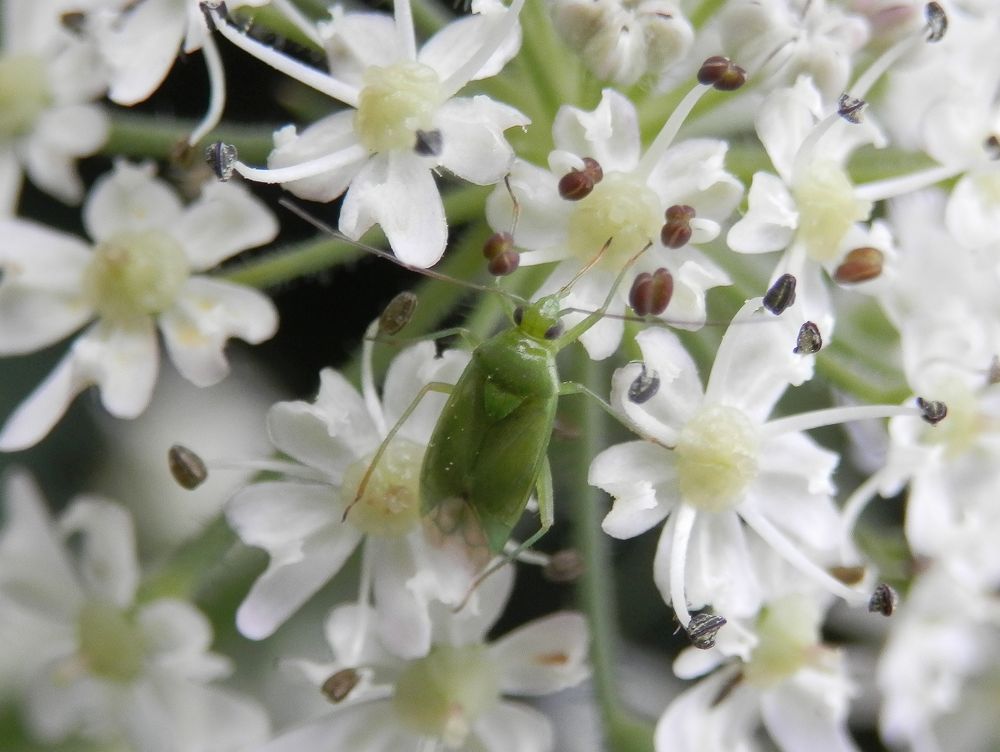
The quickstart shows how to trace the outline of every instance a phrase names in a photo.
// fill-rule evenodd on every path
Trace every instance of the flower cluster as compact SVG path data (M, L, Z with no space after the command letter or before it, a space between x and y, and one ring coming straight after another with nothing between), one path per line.
M862 735L902 750L984 750L1000 746L994 699L1000 672L1000 511L1000 58L1000 6L990 0L476 0L459 9L431 0L394 0L390 13L293 0L0 0L0 377L8 387L0 396L0 748L192 752L327 750L692 750L859 750ZM161 343L183 387L158 388ZM393 265L422 276L417 291L398 293ZM623 691L642 673L643 698Z

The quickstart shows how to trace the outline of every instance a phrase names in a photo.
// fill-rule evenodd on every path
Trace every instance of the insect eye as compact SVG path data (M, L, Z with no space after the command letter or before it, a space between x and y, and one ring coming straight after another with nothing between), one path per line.
M548 340L553 340L558 338L563 332L564 328L562 323L559 322L548 328L544 334L544 338Z
M515 325L520 326L522 323L524 315L524 310L523 306L519 306L515 308L513 314L513 318Z

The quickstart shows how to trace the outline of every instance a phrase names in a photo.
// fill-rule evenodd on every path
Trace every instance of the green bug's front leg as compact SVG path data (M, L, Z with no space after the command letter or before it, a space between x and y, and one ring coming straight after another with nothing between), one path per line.
M594 401L609 415L641 438L669 449L673 446L667 446L661 441L644 433L639 427L627 422L625 418L619 413L603 398L587 386L577 382L568 381L560 383L559 396L580 395L588 397Z
M554 491L550 464L547 456L542 459L541 467L536 484L540 522L540 528L511 551L504 554L498 561L491 565L475 579L468 591L461 601L452 611L457 612L464 608L472 594L483 581L503 567L515 560L548 532L554 523Z

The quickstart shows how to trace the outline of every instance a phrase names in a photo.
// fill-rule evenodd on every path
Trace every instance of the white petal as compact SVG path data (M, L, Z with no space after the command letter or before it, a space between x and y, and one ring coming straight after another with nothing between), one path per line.
M354 110L337 112L318 121L299 134L292 125L275 132L275 148L268 157L268 167L273 169L297 165L357 146L359 142L354 127ZM316 176L283 183L283 187L301 198L321 202L330 202L343 194L368 161L367 156Z
M447 350L438 357L434 343L425 342L406 349L394 358L386 374L383 390L382 403L386 421L389 426L394 425L405 410L409 408L423 386L431 382L456 383L470 360L470 353L460 350ZM447 395L430 391L422 399L419 406L412 412L401 430L402 435L420 444L427 444L447 399Z
M301 752L308 750L327 752L356 750L366 752L408 752L414 744L414 735L405 733L398 727L391 702L376 701L351 707L344 712L330 714L285 732L264 745L255 747L256 752Z
M671 146L654 166L647 179L647 183L658 195L663 206L682 204L693 206L699 217L721 222L727 219L739 203L743 193L741 182L725 170L725 161L728 145L725 141L710 139L687 139Z
M0 147L0 217L12 216L16 210L21 188L23 176L21 166L16 156L13 148Z
M52 674L59 670L58 666L49 666L39 675L26 694L27 721L32 733L42 740L50 743L60 741L84 728L91 727L96 734L109 732L108 701L109 687L104 683L84 675L69 681L57 682L52 680Z
M167 598L160 598L139 608L136 619L141 628L147 657L157 668L169 672L173 677L189 679L201 683L228 676L232 668L228 659L208 652L212 639L212 629L207 617L188 602Z
M473 727L473 732L486 752L508 752L513 749L522 752L551 752L554 744L552 726L548 718L538 711L519 704L502 702L477 719Z
M96 106L82 105L72 105L49 110L40 118L25 148L25 167L31 181L47 192L67 203L77 204L83 196L83 185L75 169L75 163L78 158L92 154L106 141L109 125L107 116Z
M158 322L170 358L184 377L198 386L209 386L221 380L228 374L229 368L223 350L229 337L238 337L254 345L271 337L277 329L277 310L267 296L251 288L224 281L201 277L192 277L187 280L173 306L159 316Z
M73 567L56 533L44 499L33 479L27 473L12 468L4 478L4 525L0 530L0 590L7 603L13 603L61 623L68 623L83 597Z
M244 250L268 243L276 237L278 230L277 220L267 206L243 187L235 183L212 182L205 185L198 200L186 208L173 229L173 234L181 243L194 271L203 271Z
M657 750L696 750L700 752L751 752L757 748L753 738L758 723L756 691L746 686L737 686L722 703L715 702L726 684L731 681L734 672L724 670L715 673L683 692L672 701L657 723L654 742Z
M425 43L418 52L418 61L434 69L443 80L447 79L478 51L485 43L491 43L495 25L502 22L506 9L498 13L479 13L454 20L446 25ZM519 50L522 41L519 23L472 78L478 80L496 75Z
M587 482L601 488L614 497L614 505L601 524L606 533L620 539L635 537L662 521L672 509L670 495L660 499L656 491L659 484L667 489L676 484L676 473L673 458L669 450L647 441L635 441L627 443L615 445L599 453L591 463Z
M360 12L345 12L338 6L331 9L332 20L318 24L327 50L328 69L336 74L337 79L360 88L364 85L364 71L372 66L387 67L400 61L401 51L394 17L386 13Z
M350 383L339 373L331 369L325 369L320 374L321 384L319 393L314 403L300 401L276 403L269 412L267 420L270 437L276 447L307 466L323 470L333 482L338 482L349 464L375 450L381 442L361 397Z
M569 106L561 106L553 125L553 138L557 149L570 152L580 157L591 157L599 163L605 172L617 171L629 172L638 164L640 147L638 121L635 107L630 100L612 89L605 89L598 105L591 113Z
M797 676L761 694L761 713L768 731L783 752L793 752L803 749L818 752L857 752L847 728L848 697L849 687L845 678L830 676L822 676L815 670L806 672L819 681L807 681L811 677Z
M258 748L269 738L269 722L264 710L255 702L230 690L213 686L203 686L190 682L176 682L171 687L171 691L161 691L160 702L168 712L172 722L171 732L176 739L176 749L188 752L218 752Z
M134 527L128 511L119 505L96 497L82 497L75 500L59 520L59 529L64 538L82 533L82 551L78 564L78 575L89 597L112 603L123 608L131 605L140 579L140 570L136 553Z
M509 180L513 192L517 198L521 209L517 224L516 241L518 246L531 251L550 248L556 250L559 258L571 255L566 247L569 221L573 207L571 203L561 198L558 192L558 178L548 171L520 160L515 160ZM487 199L486 212L489 223L496 231L510 231L514 209L505 185L499 184Z
M434 584L438 585L442 603L434 603L431 610L432 630L435 641L455 645L479 644L485 642L489 631L499 619L509 600L513 587L516 570L514 565L505 566L477 585L460 611L456 614L453 609L465 599L479 571L471 566L466 556L458 562L453 550L438 548L431 543L423 549L435 559L425 556L423 567L436 566L437 571L433 571ZM440 571L444 565L449 563L444 556L451 554L451 569L459 568L457 578L453 573ZM422 573L417 581L425 579ZM446 578L455 581L446 583Z
M118 104L131 105L144 100L156 90L171 68L180 48L187 20L185 10L172 0L146 0L114 23L101 30L99 37L102 50L111 69L109 97Z
M1000 202L997 198L1000 187L1000 172L994 169L971 172L962 177L955 186L947 203L946 220L948 229L960 243L969 248L976 248L1000 241Z
M509 633L490 646L489 651L500 670L500 686L504 693L527 695L549 694L578 684L588 677L590 672L587 662L589 635L585 618L580 614L573 612L561 612L535 620Z
M440 108L435 121L442 133L442 151L439 158L439 164L460 178L476 184L487 185L498 182L509 172L514 159L514 152L502 134L506 129L516 126L526 126L531 122L527 117L512 107L499 103L484 95L478 95L471 98L453 98Z
M155 169L151 163L136 165L123 161L117 161L113 172L100 177L92 189L84 206L83 217L85 227L90 237L99 242L108 240L118 233L154 229L170 230L180 218L182 211L181 203L176 193L164 182L154 177Z
M819 93L808 76L800 76L793 87L777 89L766 98L759 111L756 123L756 130L773 164L786 183L791 183L795 155L822 113L822 105Z
M748 198L748 211L730 230L727 236L727 243L734 250L741 253L765 253L783 249L788 246L798 225L798 214L789 190L779 178L768 173L760 172L754 174Z
M410 586L410 581L418 575L418 567L406 539L381 539L371 538L367 544L373 546L372 557L374 569L373 582L375 609L378 616L376 626L380 640L392 653L403 658L413 659L427 654L431 646L431 624L426 598Z
M353 180L342 205L339 230L356 241L375 223L381 226L396 256L405 263L424 268L433 266L444 253L448 232L440 195L428 162L415 154L393 151L372 156Z

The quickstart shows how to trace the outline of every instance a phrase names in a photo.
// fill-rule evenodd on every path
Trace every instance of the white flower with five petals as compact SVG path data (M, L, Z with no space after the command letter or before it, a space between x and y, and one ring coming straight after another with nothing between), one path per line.
M157 326L173 363L184 377L200 387L220 382L229 369L222 349L231 335L256 344L274 335L278 315L269 299L255 290L198 274L243 250L272 240L277 232L277 222L264 205L239 186L208 184L199 199L185 209L171 187L153 177L153 167L121 162L95 185L84 207L84 225L94 244L25 220L0 221L0 355L26 354L58 341L93 320L55 369L13 414L0 432L0 451L28 448L42 439L58 421L76 395L92 384L99 386L104 407L118 418L135 418L149 403L158 372Z

